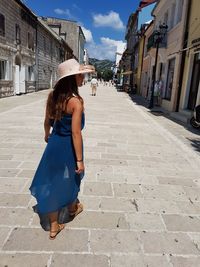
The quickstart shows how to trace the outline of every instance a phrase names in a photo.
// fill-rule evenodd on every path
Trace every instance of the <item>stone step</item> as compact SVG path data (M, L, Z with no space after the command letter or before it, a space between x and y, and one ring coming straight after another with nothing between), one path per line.
M171 111L170 116L175 119L184 123L189 123L190 119L192 115L191 116L191 112L183 111L179 112L172 112Z

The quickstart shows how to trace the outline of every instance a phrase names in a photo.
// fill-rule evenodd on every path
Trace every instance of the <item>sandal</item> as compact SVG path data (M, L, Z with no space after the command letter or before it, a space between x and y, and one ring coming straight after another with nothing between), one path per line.
M54 240L59 233L65 228L65 225L63 224L58 224L58 229L55 231L51 231L50 229L50 233L49 238L50 240ZM52 236L52 233L55 233L55 235L53 234Z
M72 216L75 217L80 213L83 211L83 204L81 204L80 202L76 204L76 209L75 210L70 212L69 210L69 214L72 218Z

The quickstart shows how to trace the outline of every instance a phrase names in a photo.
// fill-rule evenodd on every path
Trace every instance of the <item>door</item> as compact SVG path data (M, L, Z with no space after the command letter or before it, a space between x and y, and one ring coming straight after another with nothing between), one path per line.
M188 109L190 110L194 110L196 104L197 96L200 80L200 53L198 53L195 55L194 62L192 76L190 91L189 96L188 105Z
M22 94L26 93L25 82L25 76L26 70L25 66L21 66L20 73L20 93L24 93Z
M50 71L50 88L53 88L53 78L52 71Z
M19 65L15 65L15 94L20 94L20 66Z

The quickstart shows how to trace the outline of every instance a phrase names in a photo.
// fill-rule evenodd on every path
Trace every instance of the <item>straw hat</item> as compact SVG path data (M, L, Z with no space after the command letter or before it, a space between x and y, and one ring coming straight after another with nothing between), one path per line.
M58 65L58 79L56 83L57 84L62 78L73 75L80 74L92 73L95 72L95 68L91 65L81 65L74 59L70 59L68 60L67 60Z

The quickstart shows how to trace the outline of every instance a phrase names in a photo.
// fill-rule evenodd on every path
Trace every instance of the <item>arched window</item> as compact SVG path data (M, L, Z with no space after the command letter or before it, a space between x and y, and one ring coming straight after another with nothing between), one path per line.
M5 36L5 19L4 15L0 13L0 36Z

